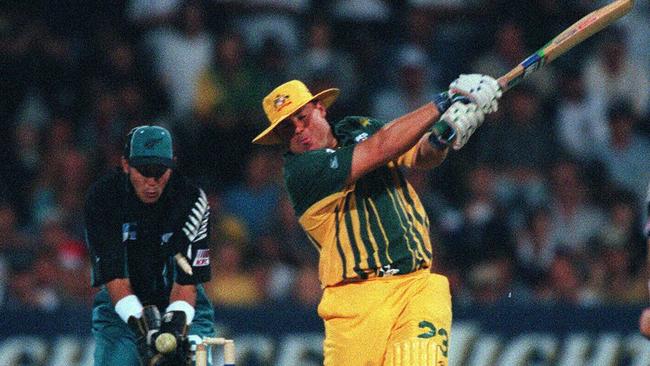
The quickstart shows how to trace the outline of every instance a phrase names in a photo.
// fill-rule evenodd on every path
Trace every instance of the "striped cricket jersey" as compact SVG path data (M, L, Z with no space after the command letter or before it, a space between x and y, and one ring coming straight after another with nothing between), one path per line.
M412 166L417 149L412 149L397 159L367 174L351 185L344 185L350 171L354 146L379 130L384 123L377 120L361 117L347 117L334 126L334 133L339 143L337 149L320 149L296 155L289 152L285 154L284 176L286 187L301 225L319 252L319 274L322 286L331 286L346 280L363 280L373 277L406 274L431 265L432 253L429 232L429 219L415 191L405 178L399 166Z

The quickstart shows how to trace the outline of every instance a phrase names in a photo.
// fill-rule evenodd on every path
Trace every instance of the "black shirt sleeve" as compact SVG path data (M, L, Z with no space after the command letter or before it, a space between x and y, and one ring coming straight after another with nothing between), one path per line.
M92 267L91 278L91 286L97 287L107 283L116 278L127 278L128 274L126 262L126 248L122 243L120 234L123 230L120 219L115 215L118 211L115 206L116 196L104 190L108 182L104 178L91 187L87 196L84 209L85 231L86 243L89 249Z

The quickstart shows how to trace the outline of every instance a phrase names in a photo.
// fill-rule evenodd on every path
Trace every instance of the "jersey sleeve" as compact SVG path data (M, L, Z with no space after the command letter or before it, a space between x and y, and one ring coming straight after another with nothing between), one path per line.
M209 281L211 277L209 240L210 234L210 208L207 196L202 189L197 189L194 195L190 196L189 203L183 211L180 222L180 225L171 239L172 245L176 252L183 254L187 259L192 268L192 275L186 273L175 261L175 282L182 285L198 284Z
M284 177L287 190L292 201L297 215L299 216L307 210L310 206L329 195L342 190L349 175L351 168L354 144L337 149L324 149L306 152L302 154L285 156L286 161L284 171Z
M347 117L335 125L335 132L340 143L344 145L356 144L368 138L374 134L387 124L386 121L364 117ZM402 166L411 167L415 164L418 149L416 145L396 159L395 163Z
M85 231L85 239L89 250L92 267L91 272L91 286L97 287L107 283L115 278L128 278L126 247L123 243L123 235L129 235L128 227L124 229L116 216L116 209L110 205L109 200L102 200L103 195L95 187L88 192L84 209Z

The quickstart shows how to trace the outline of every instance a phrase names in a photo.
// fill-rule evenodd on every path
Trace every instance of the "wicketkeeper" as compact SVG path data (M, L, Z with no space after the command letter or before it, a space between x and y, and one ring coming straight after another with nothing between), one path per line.
M101 366L172 365L177 366L190 364L190 341L192 335L213 336L214 330L213 308L208 299L201 284L210 279L208 237L210 208L205 193L176 172L171 134L164 127L144 125L135 128L128 134L120 168L106 175L93 185L89 191L85 208L86 239L90 250L92 265L92 285L101 288L95 299L92 318L93 332L96 344L95 365ZM168 334L158 339L163 332ZM156 340L161 348L156 348Z

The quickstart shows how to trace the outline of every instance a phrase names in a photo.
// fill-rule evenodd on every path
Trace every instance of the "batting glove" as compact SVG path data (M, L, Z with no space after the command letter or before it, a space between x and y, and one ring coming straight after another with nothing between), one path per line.
M498 101L502 94L501 88L496 80L490 76L479 74L462 74L448 86L450 95L463 95L467 97L473 102L477 104L484 113L490 113L498 111Z
M449 91L445 91L440 93L435 96L432 102L436 107L440 115L444 114L450 106L454 103L458 101L465 103L471 102L465 95L459 94L452 95Z
M440 123L446 123L454 130L455 134L452 135L452 140L447 139L447 143L451 142L453 149L458 150L464 146L475 131L482 123L484 119L484 112L474 103L466 104L462 102L456 102L442 115Z

